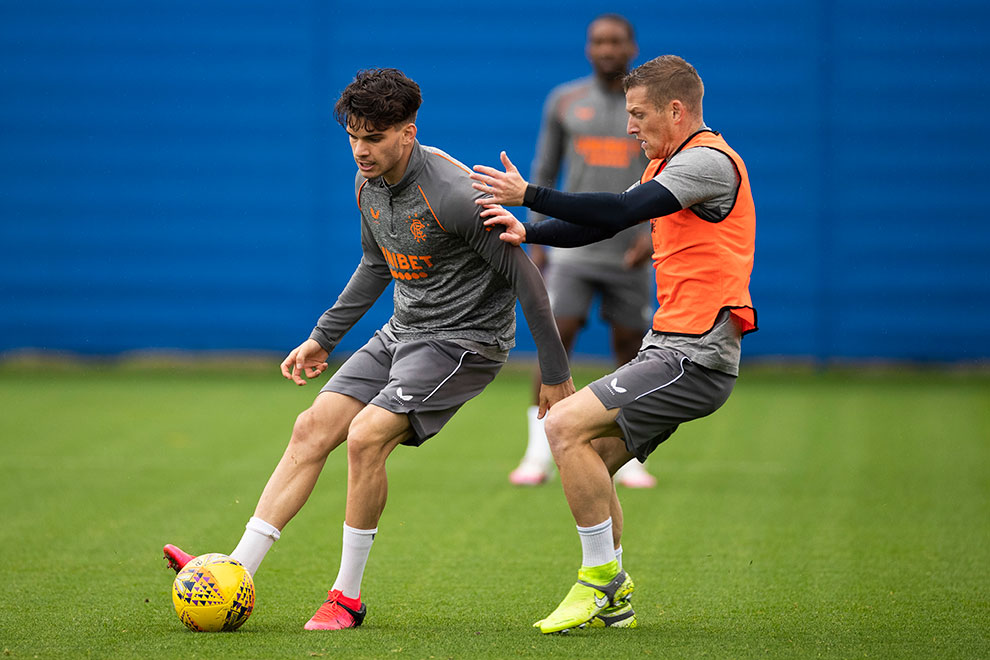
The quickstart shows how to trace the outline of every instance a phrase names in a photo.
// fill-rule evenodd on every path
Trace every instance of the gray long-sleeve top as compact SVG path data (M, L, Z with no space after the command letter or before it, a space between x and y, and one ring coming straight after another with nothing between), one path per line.
M404 177L394 185L388 185L381 176L367 180L358 173L354 187L361 214L362 259L335 304L322 315L310 337L331 352L342 337L373 304L394 278L394 312L384 330L401 342L429 338L467 343L492 359L502 358L515 343L515 302L518 297L535 342L544 384L558 384L570 378L567 356L559 338L542 277L523 250L499 240L498 232L485 229L476 200L482 195L471 187L468 168L442 151L415 143Z
M560 189L570 192L606 192L619 193L638 182L649 161L643 153L639 141L626 133L625 95L622 91L609 89L593 75L556 86L545 100L538 144L530 175L531 183L556 189L559 176L563 169L563 180ZM580 265L613 269L621 268L624 254L638 237L649 232L645 224L621 231L613 238L576 248L559 249L551 248L549 255L552 263ZM547 217L530 211L528 222L539 222Z

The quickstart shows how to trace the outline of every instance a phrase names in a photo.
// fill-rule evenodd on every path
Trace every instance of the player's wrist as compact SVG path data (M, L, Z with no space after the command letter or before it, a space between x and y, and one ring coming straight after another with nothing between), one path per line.
M308 340L315 342L319 347L329 355L332 351L334 347L334 343L326 336L321 328L317 327L312 331Z
M520 223L522 230L523 235L522 238L522 243L529 243L530 230L532 229L533 225L530 223Z
M532 184L527 184L523 199L523 205L529 207L535 201L536 197L539 187Z

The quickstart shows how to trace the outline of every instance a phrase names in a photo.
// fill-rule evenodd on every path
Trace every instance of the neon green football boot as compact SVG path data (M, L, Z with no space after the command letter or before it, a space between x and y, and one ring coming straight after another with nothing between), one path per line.
M619 571L617 560L604 565L593 567L582 566L578 573L578 579L563 600L550 615L534 624L543 633L564 632L573 628L585 626L605 608L627 598L634 591L634 583L625 571Z
M628 598L619 600L613 605L608 606L602 609L586 626L592 628L610 627L617 628L636 628L638 624L635 613L629 600Z

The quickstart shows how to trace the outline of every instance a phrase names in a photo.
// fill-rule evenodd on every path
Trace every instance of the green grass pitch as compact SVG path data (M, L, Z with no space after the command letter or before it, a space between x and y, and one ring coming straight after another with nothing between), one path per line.
M7 657L206 658L766 658L990 658L990 376L986 372L900 371L815 373L745 367L732 398L716 415L684 425L650 460L661 484L654 491L621 491L626 519L625 564L637 583L638 630L582 630L563 636L541 636L530 624L551 610L573 582L581 555L577 537L557 479L538 489L512 488L506 478L523 450L530 375L524 366L510 366L438 436L419 449L400 448L390 460L390 497L363 583L369 617L360 629L326 634L301 630L336 575L345 492L345 451L333 454L309 504L287 528L256 576L257 604L251 619L236 633L195 634L181 626L170 603L171 574L160 557L160 546L171 541L197 553L232 550L288 437L295 415L307 406L319 385L297 388L279 378L274 363L264 369L149 365L0 365L0 650ZM602 370L584 368L576 377L584 383Z

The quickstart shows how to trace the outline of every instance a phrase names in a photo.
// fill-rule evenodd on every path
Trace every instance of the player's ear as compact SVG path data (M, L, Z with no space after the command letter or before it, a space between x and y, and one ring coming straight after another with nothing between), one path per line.
M415 123L409 123L404 126L402 130L402 140L404 144L408 144L412 143L416 136L417 132L417 128Z

